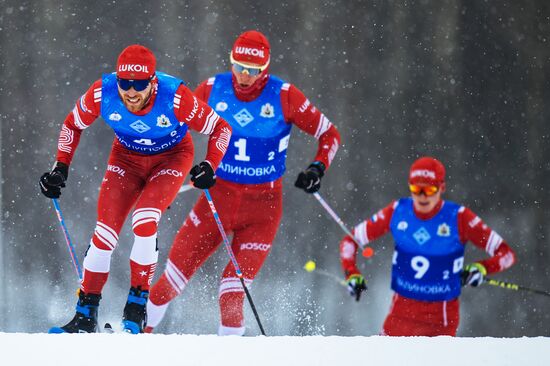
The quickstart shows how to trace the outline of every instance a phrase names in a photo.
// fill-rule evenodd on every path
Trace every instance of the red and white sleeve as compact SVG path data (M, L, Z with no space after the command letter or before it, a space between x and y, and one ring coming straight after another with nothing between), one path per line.
M389 232L392 215L398 203L394 201L384 208L380 210L369 219L362 222L355 227L352 233L356 240L363 246L379 238ZM347 276L360 273L359 269L357 267L356 262L358 246L350 236L345 236L340 243L340 258L342 267Z
M174 110L178 120L187 124L191 129L210 136L205 160L209 162L214 170L216 170L224 155L227 149L231 135L231 126L213 110L208 104L201 100L186 87L182 84L178 89L175 96Z
M282 86L281 97L284 119L293 123L302 130L318 139L318 148L314 161L321 161L328 169L340 145L340 134L332 122L311 103L299 89L293 85L286 83Z
M516 259L515 253L499 234L486 225L482 220L468 208L461 207L458 218L460 240L463 242L471 241L477 247L485 251L491 257L480 262L486 269L488 274L499 272L509 268L515 263Z
M195 90L194 89L194 94L201 100L206 103L208 103L208 101L213 84L215 80L215 77L212 77L208 79L199 84Z
M76 103L73 109L66 117L62 127L58 141L58 148L56 160L69 166L79 143L82 131L88 127L96 120L100 113L101 103L101 89L102 84L101 80L97 80L92 85L80 98Z

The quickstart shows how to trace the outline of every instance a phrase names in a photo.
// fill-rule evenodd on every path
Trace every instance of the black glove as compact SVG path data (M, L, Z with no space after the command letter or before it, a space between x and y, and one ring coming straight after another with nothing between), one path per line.
M216 181L216 177L213 170L211 166L208 162L204 161L199 164L200 165L196 165L190 170L191 180L193 183L194 187L201 189L206 189L210 188L214 185Z
M317 192L320 188L321 179L324 175L325 167L323 163L317 161L309 165L309 166L304 172L300 172L295 183L295 187L303 189L308 193L312 193Z
M352 274L346 280L348 291L352 297L355 297L355 300L358 301L360 300L361 293L367 290L366 282L364 278L361 274Z
M478 263L472 263L474 264L469 264L464 267L461 277L462 282L462 286L468 285L474 287L476 287L480 285L484 282L484 278L487 273L486 268L482 264Z
M67 180L69 167L65 164L57 161L52 171L44 173L41 177L39 183L41 191L46 197L51 198L59 198L61 194L61 188L65 188L65 181Z

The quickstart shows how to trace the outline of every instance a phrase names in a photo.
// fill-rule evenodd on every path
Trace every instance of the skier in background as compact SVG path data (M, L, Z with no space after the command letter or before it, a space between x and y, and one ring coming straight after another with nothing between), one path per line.
M215 182L214 172L226 151L232 128L206 104L194 96L181 80L155 70L157 61L151 50L139 45L130 45L118 57L116 73L106 74L94 83L78 101L65 120L59 137L56 163L51 171L43 174L40 179L41 192L48 198L59 198L68 176L69 166L79 142L82 131L89 127L100 115L116 134L98 198L97 224L83 263L84 271L74 318L64 326L51 328L52 333L96 332L99 301L110 270L110 262L122 225L133 207L132 226L135 238L130 257L131 286L123 315L124 329L132 333L142 332L145 319L145 305L158 258L157 227L162 214L175 197L193 163L194 148L188 127L210 136L206 159L189 172L197 188L210 188Z
M217 185L210 191L225 230L233 234L232 247L247 286L251 285L268 255L277 231L282 213L282 180L292 124L318 139L318 149L312 163L299 175L294 185L311 194L320 188L320 182L339 147L340 137L336 128L303 94L299 89L269 73L270 47L268 40L262 33L253 30L242 33L236 40L230 54L231 72L223 73L210 78L199 85L194 94L211 106L233 126L233 134L228 150L217 171ZM170 252L165 271L157 282L153 285L147 307L148 318L146 332L151 332L161 321L170 302L184 290L191 277L204 262L221 244L222 239L206 199L202 194L177 234ZM221 324L218 330L218 335L243 335L245 331L243 312L244 291L230 261L223 271L219 292L219 304L221 312Z
M442 195L445 191L445 169L441 162L431 157L422 157L412 164L409 174L410 198L403 198L393 202L354 228L353 235L363 246L391 231L396 245L392 261L392 279L391 286L394 293L389 313L384 322L382 334L392 336L433 336L444 335L455 336L459 322L459 296L463 285L476 287L482 283L486 275L502 271L515 264L515 254L505 241L468 208L442 199ZM365 280L356 265L357 244L347 235L340 243L340 257L350 293L358 301L362 291L366 290ZM486 252L490 258L464 266L465 244L469 241Z

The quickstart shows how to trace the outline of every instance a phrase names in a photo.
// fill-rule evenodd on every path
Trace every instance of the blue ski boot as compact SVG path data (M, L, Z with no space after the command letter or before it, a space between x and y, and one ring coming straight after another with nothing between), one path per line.
M97 322L99 302L101 298L101 295L91 294L86 294L81 290L79 290L79 298L76 307L76 314L70 322L61 327L54 327L49 329L48 333L94 333L98 331Z
M149 294L149 291L143 291L140 286L139 288L131 287L129 293L127 301L124 309L122 325L125 332L136 334L143 333L144 326L146 322L146 305Z

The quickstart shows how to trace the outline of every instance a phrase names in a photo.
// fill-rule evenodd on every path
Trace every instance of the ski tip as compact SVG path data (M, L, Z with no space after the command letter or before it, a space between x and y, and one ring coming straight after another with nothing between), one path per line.
M140 329L138 324L134 322L127 320L125 320L121 323L123 323L123 328L124 332L132 334L138 334L140 333Z
M105 323L104 327L103 328L105 333L114 333L114 331L111 324L109 323Z
M53 327L48 330L48 334L58 334L67 333L62 328L58 327Z

